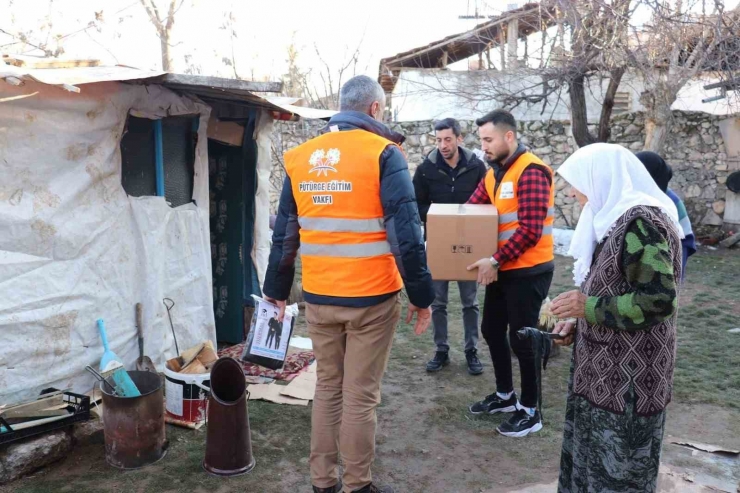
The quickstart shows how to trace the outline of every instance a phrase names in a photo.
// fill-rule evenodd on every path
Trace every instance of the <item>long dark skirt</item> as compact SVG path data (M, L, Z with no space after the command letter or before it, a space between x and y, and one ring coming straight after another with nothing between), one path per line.
M625 414L617 414L595 407L582 397L573 395L569 387L562 449L558 493L656 493L662 441L664 434L666 411L649 417L638 416L635 412L635 397L633 393L627 398Z

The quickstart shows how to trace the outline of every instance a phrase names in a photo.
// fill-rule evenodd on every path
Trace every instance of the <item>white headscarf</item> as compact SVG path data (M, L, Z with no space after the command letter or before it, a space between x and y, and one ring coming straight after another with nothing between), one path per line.
M581 148L568 158L557 171L568 183L588 198L574 233L568 253L576 259L574 270L574 279L576 286L580 286L588 274L596 246L605 238L619 218L635 206L650 206L662 209L674 224L680 237L684 237L679 223L677 210L672 200L658 188L648 171L636 156L624 147L615 144L597 143Z

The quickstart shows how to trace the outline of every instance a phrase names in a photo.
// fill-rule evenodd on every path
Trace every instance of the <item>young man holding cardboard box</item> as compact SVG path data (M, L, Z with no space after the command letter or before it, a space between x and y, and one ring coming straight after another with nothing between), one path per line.
M436 148L425 159L415 172L413 180L420 217L423 223L427 224L427 214L432 204L465 204L486 174L486 166L472 151L462 147L461 129L459 124L454 118L445 118L435 124ZM477 355L479 307L477 297L477 281L458 281L461 302L463 306L464 348L469 374L478 375L483 372L483 367ZM432 306L432 318L436 351L435 356L425 365L428 372L438 372L450 363L449 354L447 309L449 286L449 281L434 279L435 300Z
M478 270L478 282L486 286L483 317L481 331L489 346L496 376L496 392L469 407L472 414L512 412L512 417L497 428L504 436L521 437L542 429L540 412L537 408L537 391L535 358L531 346L518 338L515 332L524 327L536 327L542 302L547 296L554 272L553 234L554 208L553 171L545 163L517 142L516 120L508 111L496 110L477 120L482 149L491 168L470 200L471 204L494 204L499 213L498 250L492 257L482 259L468 268ZM514 392L509 344L520 361L522 392L520 400Z

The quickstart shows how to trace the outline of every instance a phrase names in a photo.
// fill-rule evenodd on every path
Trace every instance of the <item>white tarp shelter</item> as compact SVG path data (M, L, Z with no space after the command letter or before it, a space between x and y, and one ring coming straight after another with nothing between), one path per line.
M87 393L93 386L93 378L84 371L86 364L97 368L103 349L96 327L97 318L105 319L111 347L132 370L138 354L134 304L143 303L146 352L161 370L164 361L176 355L163 298L176 300L173 319L180 350L207 339L217 342L213 300L209 203L208 121L215 104L259 110L253 136L257 153L252 260L262 286L270 246L269 217L270 136L274 114L300 112L302 108L283 108L245 89L247 82L147 72L126 67L95 67L35 69L0 64L0 294L0 405L35 396L47 386ZM192 202L172 208L162 196L130 197L122 186L121 138L129 115L153 120L178 115L195 116L197 132L192 179Z

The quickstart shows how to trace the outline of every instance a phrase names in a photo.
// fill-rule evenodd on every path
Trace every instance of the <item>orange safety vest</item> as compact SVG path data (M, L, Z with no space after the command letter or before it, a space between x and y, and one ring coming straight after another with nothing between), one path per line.
M489 168L485 178L485 187L489 197L498 210L499 216L499 250L507 243L519 226L518 213L518 186L520 178L530 164L537 164L541 166L549 173L551 180L553 175L551 168L531 152L525 152L513 163L505 173L501 183L497 185L494 170ZM548 207L548 213L544 223L542 236L536 245L526 251L517 259L506 263L500 267L501 271L529 268L554 260L553 226L554 222L554 186L551 186Z
M399 291L403 286L384 228L384 216L380 195L380 156L388 145L395 145L389 140L365 130L330 131L285 153L285 167L291 181L293 194L297 207L300 234L303 289L310 294L338 297L370 297Z

